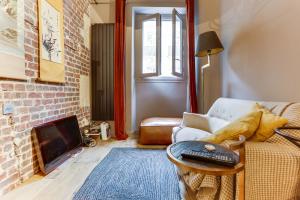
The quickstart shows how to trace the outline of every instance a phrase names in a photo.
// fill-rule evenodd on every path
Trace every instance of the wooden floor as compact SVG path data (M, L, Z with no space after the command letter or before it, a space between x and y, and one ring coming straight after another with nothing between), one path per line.
M138 146L135 138L132 137L125 141L119 141L111 140L107 142L98 142L98 146L91 148L85 148L81 153L74 157L69 159L64 163L57 169L45 177L40 175L36 175L21 185L17 188L0 199L5 200L65 200L72 199L73 195L81 186L94 167L102 160L113 147L136 147ZM149 148L163 148L160 146L153 146Z

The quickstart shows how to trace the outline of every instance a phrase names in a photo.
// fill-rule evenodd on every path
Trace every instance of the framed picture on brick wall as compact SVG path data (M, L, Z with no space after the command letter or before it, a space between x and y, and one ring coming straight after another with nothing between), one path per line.
M65 83L64 54L64 39L63 16L63 1L51 0L38 0L39 14L39 29L40 59L40 63L39 80L42 81L52 82L59 83Z
M25 74L25 66L24 43L24 0L6 0L4 1L0 0L0 60L5 62L0 62L0 77L3 78L22 79L26 79Z

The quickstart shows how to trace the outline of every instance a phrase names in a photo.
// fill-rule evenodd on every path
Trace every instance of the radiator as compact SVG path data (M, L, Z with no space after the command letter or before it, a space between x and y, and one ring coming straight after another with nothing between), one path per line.
M114 116L114 95L113 97L114 85L113 81L114 75L114 24L96 24L92 26L92 47L91 45L92 72L92 119L104 121L105 120L113 120Z

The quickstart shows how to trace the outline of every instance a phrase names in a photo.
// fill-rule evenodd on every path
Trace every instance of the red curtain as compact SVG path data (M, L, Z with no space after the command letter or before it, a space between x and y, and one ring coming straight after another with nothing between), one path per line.
M189 91L190 99L189 97L190 103L190 108L191 112L196 113L198 112L197 97L196 88L195 59L195 41L194 37L195 33L194 32L194 0L186 0L187 20L188 50L188 57L189 77Z
M125 12L126 0L115 0L115 33L114 56L114 110L115 132L116 138L119 140L125 140L128 136L125 131Z

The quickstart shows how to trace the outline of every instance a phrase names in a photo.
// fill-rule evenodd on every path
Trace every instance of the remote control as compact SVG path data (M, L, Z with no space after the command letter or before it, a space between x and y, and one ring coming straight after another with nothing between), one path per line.
M184 158L194 160L205 161L213 163L220 165L232 167L235 166L238 162L238 157L234 158L231 154L216 152L212 152L198 151L188 150L184 150L181 154L182 158Z

